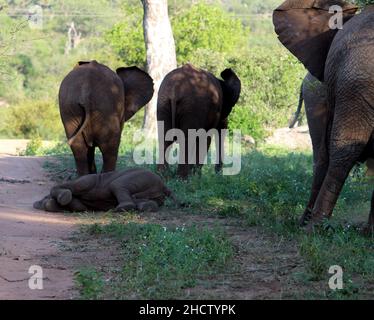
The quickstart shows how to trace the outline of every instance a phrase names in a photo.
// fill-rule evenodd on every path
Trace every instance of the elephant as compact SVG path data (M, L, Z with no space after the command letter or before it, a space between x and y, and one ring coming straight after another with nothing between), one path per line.
M356 162L362 162L374 156L374 66L372 62L374 57L374 6L368 6L361 13L356 14L358 7L341 0L302 0L298 1L288 0L273 11L273 23L280 42L297 58L301 61L311 74L324 83L327 89L327 125L323 135L314 172L313 183L310 198L306 209L300 221L301 226L307 226L307 231L311 232L326 219L330 218L342 188L349 173ZM340 6L343 25L341 29L332 24L336 19L335 12L329 7L333 5ZM371 208L367 230L373 233L374 225L374 190L371 201Z
M310 73L308 73L305 77L300 88L299 104L294 117L289 127L292 129L294 127L300 116L303 103L304 101L307 120L313 148L313 162L315 167L318 157L318 152L320 148L324 133L327 126L328 105L327 96L327 88L325 84L321 82ZM367 176L374 176L374 159L369 158L366 163L367 167Z
M157 211L160 206L162 206L166 197L171 197L175 203L179 206L180 204L173 192L167 187L159 176L150 171L139 168L132 168L127 170L115 171L98 174L91 174L79 177L75 180L60 184L53 187L48 195L41 200L34 203L34 208L51 212L61 212L68 211L73 212L96 211L107 211L112 209L116 212L122 212L131 210L148 211Z
M95 156L95 147L99 148L103 157L103 165L102 172L115 171L122 130L125 122L129 120L139 109L150 101L154 91L152 78L146 73L136 67L119 68L114 72L106 66L101 64L94 60L89 62L79 62L71 72L62 81L59 92L59 105L61 117L69 144L74 155L78 176L96 173Z
M212 74L204 70L198 69L191 64L187 64L168 73L162 82L158 93L157 112L157 118L159 126L158 134L159 144L159 159L163 160L158 166L159 171L164 171L168 166L166 159L169 148L174 141L167 141L166 134L170 129L180 129L184 136L184 146L178 141L182 150L177 172L178 177L185 179L192 173L193 169L200 169L204 161L210 146L211 140L211 136L207 136L206 147L200 139L190 142L191 145L189 150L189 144L188 131L192 129L198 130L203 129L207 132L211 129L216 129L219 137L218 146L219 161L216 165L216 172L220 171L222 167L223 145L223 137L222 130L227 129L228 125L228 117L240 97L241 87L241 81L232 69L225 69L221 74L222 80L218 79ZM163 124L164 130L160 130L160 124ZM202 152L199 151L201 147Z

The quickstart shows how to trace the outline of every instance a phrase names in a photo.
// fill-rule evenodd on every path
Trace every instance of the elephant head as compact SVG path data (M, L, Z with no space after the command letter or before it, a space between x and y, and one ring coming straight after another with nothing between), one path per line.
M121 67L116 70L117 75L119 76L124 86L125 96L125 121L128 121L140 108L146 104L152 99L154 91L153 84L153 80L148 74L136 67Z
M223 103L221 115L222 120L226 119L231 112L233 107L237 102L240 96L241 88L241 81L237 76L232 69L225 69L221 74L221 76L224 81L220 80L219 79L223 94Z
M333 40L339 29L332 29L330 23L336 12L329 9L333 6L338 6L342 8L343 21L344 23L353 17L358 9L358 7L341 0L287 0L273 12L273 23L275 27L275 31L278 35L280 42L295 56L303 63L310 73L321 81L324 81L324 73L326 60Z

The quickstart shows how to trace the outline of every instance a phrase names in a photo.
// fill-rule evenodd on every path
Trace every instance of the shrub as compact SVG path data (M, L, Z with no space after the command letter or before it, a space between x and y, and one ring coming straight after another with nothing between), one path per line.
M184 11L172 19L173 32L175 38L178 63L185 63L192 60L197 50L205 49L219 54L228 55L242 47L248 45L248 38L249 30L245 28L240 20L232 17L220 7L200 3Z
M361 7L363 7L367 5L372 5L374 4L374 0L354 0L353 3L355 3Z
M50 101L26 101L8 108L5 116L6 120L2 131L6 133L9 136L17 138L21 137L24 138L32 138L37 136L47 140L57 139L63 136L63 131L58 109L55 103Z
M268 133L267 128L282 127L287 125L289 117L296 107L301 82L305 74L305 70L299 62L281 47L275 47L271 51L260 47L252 47L251 49L234 57L228 58L227 65L233 68L240 78L242 82L242 90L241 97L238 104L234 109L230 117L230 129L240 128L244 134L252 135L256 139L263 139Z

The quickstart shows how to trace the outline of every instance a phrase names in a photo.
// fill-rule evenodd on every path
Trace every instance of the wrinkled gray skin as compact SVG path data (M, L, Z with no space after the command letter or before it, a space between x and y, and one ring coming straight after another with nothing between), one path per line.
M334 4L338 4L343 8L344 16L346 21L342 30L330 30L329 23L332 16L329 12L329 7L333 1L325 0L318 1L318 10L314 5L310 6L311 1L301 0L296 2L290 0L283 3L274 13L273 21L280 40L306 67L312 74L325 83L328 94L328 110L327 125L318 154L310 200L301 221L302 225L308 224L308 231L314 230L314 226L331 216L337 200L346 179L350 171L357 162L363 162L374 155L374 6L368 6L362 13L354 15L355 9L352 5L336 0ZM374 227L374 191L373 193L369 218L368 231L373 233ZM319 21L319 26L310 23L310 21Z
M313 153L314 167L318 159L318 154L327 126L328 107L327 92L327 88L325 84L309 73L308 73L302 82L298 109L295 115L294 122L293 120L289 128L293 128L299 118L302 106L304 101L307 120L312 143L313 149ZM369 158L366 163L368 168L367 173L368 176L374 176L374 159Z
M153 95L153 80L149 75L136 67L122 68L117 69L116 73L107 67L95 61L90 62L80 62L65 78L62 82L59 93L59 104L61 117L69 143L75 159L78 176L97 172L95 162L95 147L99 148L103 156L103 172L115 171L123 124L130 119L140 108L150 101Z
M211 139L208 137L207 147L201 155L199 155L199 140L194 144L191 150L188 150L188 129L204 129L208 131L216 128L221 136L221 130L227 129L228 117L239 98L241 90L241 81L231 69L224 70L221 74L222 80L218 79L212 74L206 71L198 69L188 64L169 73L162 82L158 95L157 114L157 120L164 123L164 133L159 128L159 145L160 159L167 159L167 149L172 145L173 141L166 141L165 136L168 131L176 128L181 130L186 138L184 155L186 159L180 159L177 174L182 178L186 178L196 167L200 169L210 147ZM220 156L219 162L216 166L216 172L220 172L222 165L223 143L223 139L219 139L218 150ZM164 165L159 165L158 169L163 172L167 167L167 163ZM192 159L195 164L190 164L193 162L188 159ZM185 161L184 165L181 160Z
M294 126L300 113L304 101L305 105L305 108L307 120L313 148L313 156L314 164L316 163L320 146L327 127L327 117L328 113L327 100L327 89L325 85L309 73L308 73L304 79L302 84L298 111L296 114L294 123L290 125L290 129Z
M73 181L61 184L56 186L51 189L50 194L40 201L34 202L34 208L52 212L61 212L68 211L73 212L96 211L107 211L113 209L117 212L121 212L130 210L149 211L157 211L160 205L162 206L166 197L171 197L179 206L179 203L174 195L167 187L158 175L143 169L136 168L132 169L99 174L92 174L81 177Z

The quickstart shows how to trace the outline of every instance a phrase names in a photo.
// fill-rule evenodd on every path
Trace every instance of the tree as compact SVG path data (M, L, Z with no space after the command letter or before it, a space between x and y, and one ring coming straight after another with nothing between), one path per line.
M175 69L177 65L176 60L175 43L169 18L167 0L141 0L143 5L144 15L143 20L144 38L146 46L147 66L147 70L154 81L154 88L155 90L153 98L145 109L144 123L143 126L149 137L156 137L157 131L157 119L156 115L158 92L160 85L166 74Z

